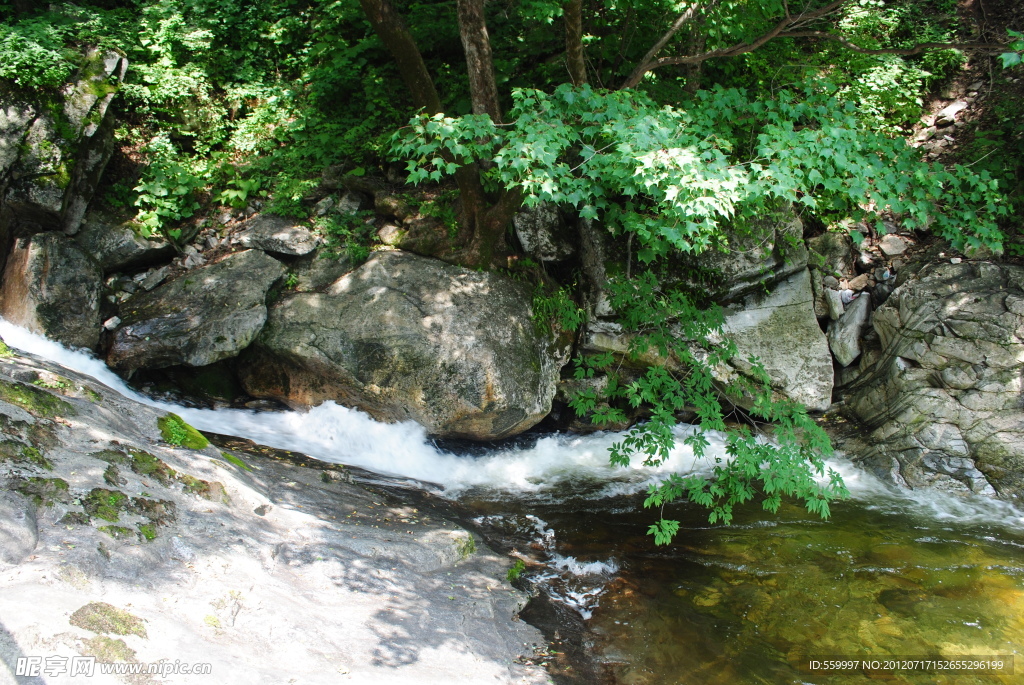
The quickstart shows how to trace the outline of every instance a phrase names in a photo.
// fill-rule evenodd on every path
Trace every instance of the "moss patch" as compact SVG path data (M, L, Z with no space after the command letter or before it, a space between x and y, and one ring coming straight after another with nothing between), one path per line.
M163 440L169 444L196 450L203 449L209 445L207 438L194 428L188 424L178 415L171 413L158 419L158 424Z
M130 500L128 496L118 491L101 488L93 488L81 501L84 509L89 516L115 522L119 520L121 512L129 508Z
M136 533L132 528L121 526L109 525L107 526L101 526L97 529L116 539L127 539L135 537Z
M69 512L62 517L57 523L61 525L88 525L92 519L84 512Z
M59 443L54 426L48 422L41 422L29 423L25 421L16 420L0 412L0 434L16 437L29 444L41 450L45 451L55 448Z
M174 502L166 500L149 499L142 497L136 497L131 500L129 509L131 512L148 518L151 524L160 525L165 525L173 522L176 518L176 506Z
M51 506L57 502L67 503L70 499L68 483L61 478L53 478L31 477L29 478L18 478L12 479L11 489L27 496L38 506Z
M179 479L184 485L183 489L187 493L196 495L210 501L219 501L225 504L230 504L230 499L222 483L218 482L211 482L195 478L186 474L180 474Z
M17 356L15 352L0 338L0 358L8 358Z
M136 635L142 638L147 638L147 634L143 620L126 611L104 602L92 602L81 607L72 614L69 620L71 625L96 633L103 633L121 635Z
M117 662L136 662L136 652L127 646L123 640L104 636L98 636L84 641L84 654L96 657L99 661L108 663Z
M240 458L228 452L221 451L221 456L224 460L238 468L247 471L252 471L252 468Z
M33 466L47 470L52 470L53 466L51 462L45 458L41 452L37 448L12 440L0 441L0 461L7 461L15 463Z
M60 415L74 416L76 412L69 403L45 391L27 384L0 380L0 400L21 407L34 416L39 417L53 418Z
M160 459L145 451L130 449L128 452L129 464L132 471L139 475L153 478L163 485L168 486L177 478L177 472Z
M144 524L139 526L139 533L145 541L153 541L157 536L157 532L154 524Z

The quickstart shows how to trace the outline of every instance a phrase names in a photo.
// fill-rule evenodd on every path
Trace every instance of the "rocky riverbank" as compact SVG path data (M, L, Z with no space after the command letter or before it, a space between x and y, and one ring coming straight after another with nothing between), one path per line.
M0 360L0 554L0 680L13 683L19 658L44 657L43 666L69 667L75 657L92 656L101 662L207 664L219 682L465 682L544 683L548 678L543 669L523 663L545 644L540 632L515 617L528 598L505 580L509 560L494 554L439 505L403 499L397 490L362 483L351 470L245 445L241 440L221 449L165 413L123 397L91 379L30 356L10 354ZM156 682L148 676L98 676L96 682ZM65 670L41 673L49 683L77 682ZM44 682L39 676L16 682Z

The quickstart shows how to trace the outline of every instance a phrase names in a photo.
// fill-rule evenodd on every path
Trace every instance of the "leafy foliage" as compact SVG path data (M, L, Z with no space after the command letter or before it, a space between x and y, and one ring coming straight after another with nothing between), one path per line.
M68 34L68 26L49 21L41 17L29 17L12 24L0 24L0 79L9 79L19 86L33 88L54 88L63 85L77 66L78 55L73 51L65 48L65 41Z
M734 507L759 497L765 510L776 512L786 496L802 502L809 512L828 518L830 501L849 496L838 473L826 468L825 460L832 452L827 436L798 403L773 398L770 379L756 358L748 359L752 370L724 389L715 378L715 369L736 355L735 345L722 336L723 316L720 308L699 309L685 293L664 289L651 270L633 279L619 279L611 283L611 304L620 314L624 328L634 333L627 356L630 360L646 362L647 370L636 380L623 384L613 372L601 398L592 390L579 393L570 404L579 415L592 410L597 424L623 421L626 415L611 403L596 409L598 399L621 399L634 408L647 407L650 419L633 427L610 450L611 463L626 466L638 457L646 467L663 464L677 447L677 414L687 409L696 413L700 424L682 438L697 459L709 458L712 432L724 433L726 458L714 455L710 470L698 470L685 477L674 473L650 489L644 506L661 508L683 496L709 509L709 521L730 523ZM679 523L664 516L648 530L658 544L667 544L679 529ZM615 358L608 353L577 365L577 378L593 377L595 369L609 369ZM726 426L726 414L748 418L749 425ZM750 408L747 412L737 412L738 403Z
M821 215L877 221L887 212L903 217L904 226L927 226L958 247L986 245L1001 250L1002 235L996 222L1008 212L997 183L987 172L925 164L905 141L868 128L853 113L853 106L841 104L828 84L816 83L801 92L781 91L774 100L752 100L741 90L718 88L699 92L687 108L660 107L641 93L561 86L552 94L526 89L516 91L510 126L496 127L487 116L418 116L394 138L395 154L407 159L410 181L436 180L455 171L461 162L491 160L490 180L508 188L522 188L528 206L547 201L575 208L583 218L601 217L613 230L634 233L640 240L639 258L647 263L674 250L698 252L721 244L723 221L752 218L780 199L816 210Z

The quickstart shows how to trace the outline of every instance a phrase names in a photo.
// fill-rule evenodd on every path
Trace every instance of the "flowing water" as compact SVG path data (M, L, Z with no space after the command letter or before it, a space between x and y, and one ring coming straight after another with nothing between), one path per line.
M941 493L894 492L848 463L832 464L843 473L853 499L833 506L833 517L827 523L793 506L771 515L752 509L739 511L732 526L709 526L701 508L679 504L668 513L684 523L674 545L657 549L645 532L655 515L640 508L641 492L664 471L696 469L691 453L680 448L661 469L611 469L606 452L616 435L548 435L509 447L462 456L436 447L416 424L381 425L360 412L328 403L307 412L262 412L195 409L163 403L139 395L94 357L62 347L0 320L0 334L10 346L44 357L92 377L124 395L176 413L201 430L247 438L263 444L414 481L422 488L457 501L484 534L527 562L526 580L585 619L589 651L610 681L633 684L694 683L1024 683L1024 658L1010 671L1009 660L1024 646L1024 514L1006 504L982 498L966 499ZM808 669L809 660L998 657L1005 662L999 674L884 669L871 673Z

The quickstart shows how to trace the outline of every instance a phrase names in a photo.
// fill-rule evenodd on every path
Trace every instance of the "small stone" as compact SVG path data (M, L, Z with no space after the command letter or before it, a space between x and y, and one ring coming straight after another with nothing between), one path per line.
M956 119L957 115L967 107L968 103L962 100L958 100L944 108L936 115L935 125L939 128L952 125Z
M184 248L183 252L186 257L195 255L199 254L198 248L194 245L189 245Z
M955 257L950 259L950 263L953 264L960 264L962 261L962 259L958 257Z
M315 204L314 211L317 216L324 216L336 205L336 199L332 196L328 196L323 198Z
M206 249L214 249L220 244L220 240L214 235L209 235L211 236L206 237L205 242Z
M113 330L121 323L121 319L117 316L113 316L105 321L103 324L103 328L108 331Z
M934 126L930 126L920 130L914 139L918 142L924 142L929 140L936 134L937 130Z
M839 280L831 275L825 275L822 280L822 285L827 288L833 289L837 289L839 286Z
M893 273L897 272L902 269L905 264L904 260L898 259L894 259L891 263L890 268Z
M377 231L377 235L382 244L392 246L397 246L405 235L406 231L391 223L387 223Z
M896 235L890 233L882 237L879 242L879 248L884 255L890 257L902 254L907 250L907 244L904 239Z
M855 291L859 291L867 287L869 278L866 273L858 276L850 280L848 284L848 288Z
M184 268L188 270L204 265L206 262L205 258L197 252L192 253L194 254L188 254L183 263Z
M883 282L888 280L892 277L889 269L883 268L879 268L875 270L874 277L877 282Z
M157 287L167 278L170 273L170 268L165 266L148 273L142 281L143 290L150 291Z
M985 83L983 80L979 80L969 85L969 91L978 91L984 87Z
M228 223L232 220L232 216L230 212L224 212L218 217L218 221L222 226Z
M831 289L827 289L824 293L830 319L836 321L842 316L845 310L842 293L836 290Z

